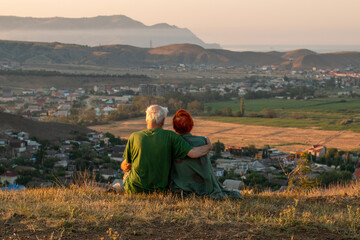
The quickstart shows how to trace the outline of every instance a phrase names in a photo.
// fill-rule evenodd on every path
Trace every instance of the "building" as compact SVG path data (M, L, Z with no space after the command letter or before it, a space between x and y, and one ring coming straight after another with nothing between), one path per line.
M227 189L232 190L240 190L238 189L244 185L242 181L238 180L226 179L223 183L223 184Z
M21 153L25 152L27 148L26 147L26 142L18 139L11 139L9 143L9 144L11 148L13 157L17 157L21 156Z
M163 96L168 93L174 91L174 87L172 85L164 84L140 84L139 87L139 95L142 96Z
M222 168L213 168L214 175L217 177L223 177L224 175L224 171L226 171Z
M360 168L356 169L356 170L353 175L355 179L360 179Z
M2 147L6 146L7 142L5 139L0 139L0 146L2 146Z
M13 90L9 89L3 89L2 92L2 96L5 98L9 98L13 96Z
M305 151L308 153L316 157L317 158L319 158L326 153L326 147L322 145L313 145L312 147Z
M3 184L7 182L7 183L11 184L15 184L17 179L19 176L19 174L13 169L10 168L6 170L6 172L1 175L0 176L0 180Z
M101 169L100 171L100 175L106 180L107 180L111 177L115 177L116 175L116 171L112 169Z

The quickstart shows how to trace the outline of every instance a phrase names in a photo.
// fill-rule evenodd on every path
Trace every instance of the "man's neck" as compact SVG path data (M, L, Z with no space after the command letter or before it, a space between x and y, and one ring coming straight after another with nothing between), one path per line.
M149 129L155 129L160 128L160 130L163 126L163 124L152 123L148 123L147 125L147 129L151 130Z

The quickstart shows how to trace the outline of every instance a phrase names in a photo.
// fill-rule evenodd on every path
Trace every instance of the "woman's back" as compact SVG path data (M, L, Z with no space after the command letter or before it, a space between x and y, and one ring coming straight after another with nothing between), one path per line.
M235 197L241 197L240 193L223 189L214 174L213 171L210 159L208 154L200 158L194 159L190 158L180 159L174 159L172 166L171 177L171 183L170 187L172 191L179 192L183 191L185 193L194 193L201 196L208 196L219 199L230 196ZM195 147L200 146L206 144L206 138L199 136L194 136L189 133L181 136L190 144Z

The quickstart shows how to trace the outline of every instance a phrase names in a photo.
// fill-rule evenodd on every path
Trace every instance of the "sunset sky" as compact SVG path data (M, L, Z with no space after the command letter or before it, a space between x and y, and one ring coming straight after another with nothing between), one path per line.
M205 42L210 43L218 43L222 45L260 44L275 45L323 45L360 45L360 0L221 0L184 0L180 1L164 0L101 0L1 0L0 15L43 17L91 17L101 15L116 15L121 14L142 22L147 25L151 25L164 22L184 28L188 28Z

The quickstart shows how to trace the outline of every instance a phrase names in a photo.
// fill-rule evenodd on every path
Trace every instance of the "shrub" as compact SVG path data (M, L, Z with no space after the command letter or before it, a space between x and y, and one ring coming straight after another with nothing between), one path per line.
M273 110L266 108L264 110L264 117L267 118L276 118L277 116L276 112Z

